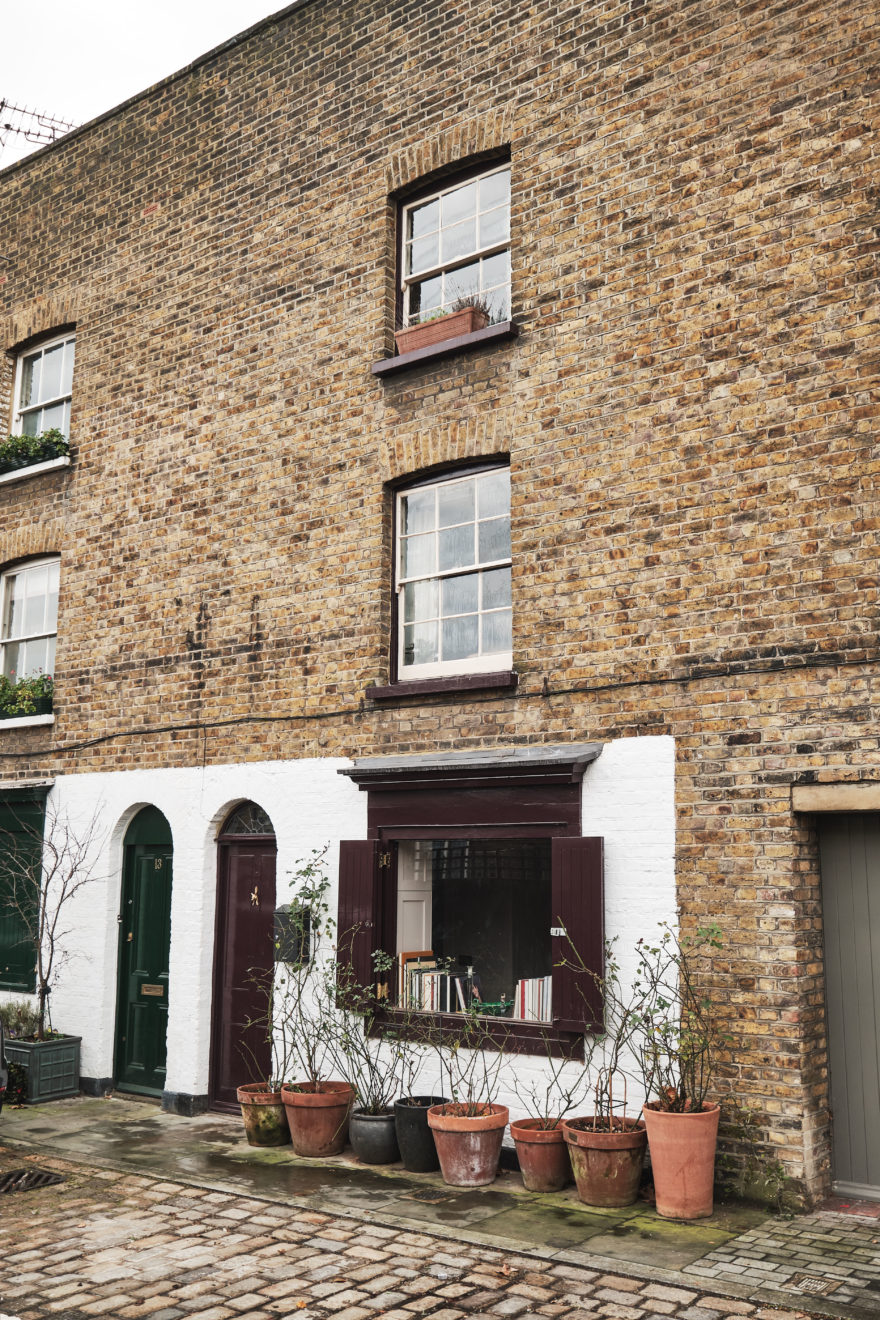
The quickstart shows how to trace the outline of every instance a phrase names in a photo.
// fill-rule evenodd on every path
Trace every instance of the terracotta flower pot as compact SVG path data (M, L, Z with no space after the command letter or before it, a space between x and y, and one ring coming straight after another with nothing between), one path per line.
M341 1153L348 1137L349 1115L354 1096L354 1089L345 1082L328 1081L317 1083L284 1083L281 1092L287 1115L293 1149L298 1156L322 1157Z
M484 309L473 306L468 306L458 311L413 325L395 333L395 337L398 353L403 354L449 340L485 327L488 323L488 318Z
M660 1216L671 1219L695 1219L711 1216L713 1209L714 1162L720 1113L720 1106L706 1103L700 1112L671 1113L658 1108L656 1101L645 1105L644 1113L651 1156L657 1211Z
M454 1111L462 1107L453 1104L432 1106L428 1111L428 1123L433 1132L442 1175L445 1182L454 1186L482 1186L491 1183L496 1177L502 1142L509 1115L509 1108L491 1103L483 1106L480 1114L470 1117Z
M571 1181L572 1169L561 1123L552 1129L541 1127L542 1120L533 1118L511 1121L510 1127L524 1184L527 1190L537 1192L553 1192L561 1190Z
M290 1143L290 1132L280 1091L269 1090L263 1083L244 1084L237 1088L237 1099L240 1105L248 1144L260 1147L274 1147Z
M594 1116L564 1120L563 1127L580 1200L586 1204L603 1207L619 1207L633 1204L637 1198L647 1143L645 1124L634 1120L614 1119L614 1130L593 1128Z

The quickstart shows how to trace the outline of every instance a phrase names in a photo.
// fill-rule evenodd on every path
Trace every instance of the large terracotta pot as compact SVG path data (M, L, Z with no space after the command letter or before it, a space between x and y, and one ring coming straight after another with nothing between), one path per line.
M563 1128L580 1200L586 1204L603 1207L619 1207L632 1204L637 1199L647 1142L645 1123L626 1119L614 1119L614 1130L594 1128L595 1117L589 1116L564 1121Z
M244 1084L237 1088L237 1099L240 1105L248 1144L260 1147L273 1147L291 1143L290 1132L280 1091L271 1090L263 1083Z
M293 1148L297 1155L313 1157L329 1156L341 1153L348 1137L349 1114L354 1098L354 1089L345 1082L327 1081L315 1084L306 1082L283 1085L281 1094L286 1110Z
M428 1123L433 1132L442 1175L445 1182L454 1186L480 1186L490 1184L496 1177L502 1142L509 1115L508 1107L492 1104L482 1105L482 1112L474 1117L455 1112L460 1106L451 1104L431 1106L428 1111Z
M552 1128L541 1127L542 1120L533 1118L511 1121L510 1127L524 1184L527 1190L537 1192L553 1192L561 1190L571 1181L572 1169L561 1123Z
M672 1219L695 1219L711 1216L713 1209L714 1162L720 1113L720 1106L706 1103L700 1112L686 1113L672 1113L664 1111L653 1102L645 1106L644 1114L651 1156L657 1211L661 1217Z

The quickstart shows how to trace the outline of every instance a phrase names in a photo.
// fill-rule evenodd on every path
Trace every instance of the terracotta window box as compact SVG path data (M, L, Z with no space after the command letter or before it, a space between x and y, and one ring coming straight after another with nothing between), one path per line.
M485 328L488 324L488 317L484 309L474 306L469 306L457 311L406 328L395 333L395 341L400 355L422 349Z

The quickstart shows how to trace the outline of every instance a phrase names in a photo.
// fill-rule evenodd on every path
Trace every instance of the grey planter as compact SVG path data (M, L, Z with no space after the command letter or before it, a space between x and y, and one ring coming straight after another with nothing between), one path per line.
M51 1040L41 1041L26 1041L7 1038L5 1042L5 1054L7 1062L19 1064L27 1072L27 1103L32 1104L79 1095L80 1055L81 1037L63 1036Z

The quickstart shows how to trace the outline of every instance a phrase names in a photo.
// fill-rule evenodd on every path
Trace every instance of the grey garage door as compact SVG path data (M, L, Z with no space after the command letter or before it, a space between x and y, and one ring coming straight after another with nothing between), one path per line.
M865 813L819 816L825 950L826 992L833 1129L833 1176L836 1188L842 1193L880 1199L880 814Z

